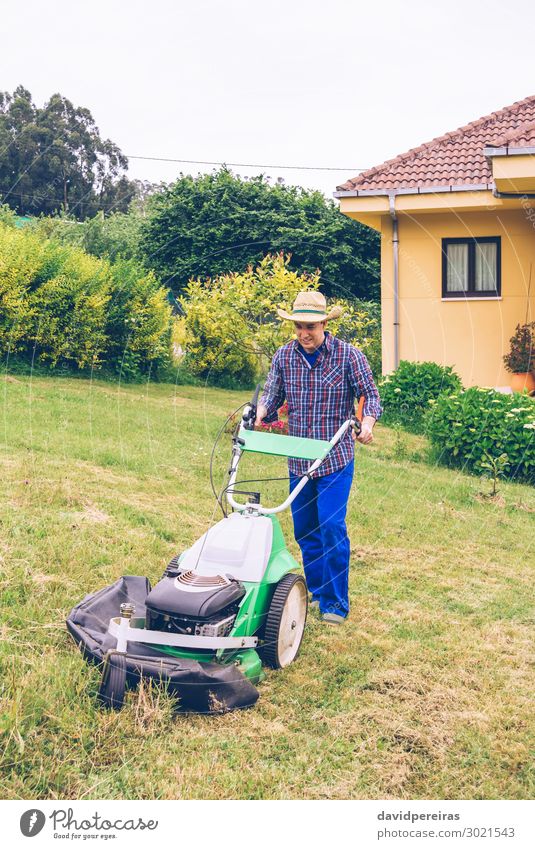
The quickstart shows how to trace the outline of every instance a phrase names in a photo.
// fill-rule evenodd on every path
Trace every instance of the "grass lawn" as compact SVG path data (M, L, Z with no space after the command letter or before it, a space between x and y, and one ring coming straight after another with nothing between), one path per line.
M247 398L243 393L164 385L120 387L82 380L9 378L1 383L0 453L2 498L0 545L1 628L0 795L4 798L337 798L533 798L535 786L534 679L533 648L535 560L535 490L525 486L502 483L497 500L480 496L490 484L425 462L426 441L377 426L375 444L357 448L357 473L348 516L352 546L350 588L352 608L348 622L340 628L324 626L311 614L297 663L282 672L268 671L256 708L219 717L174 715L171 698L146 689L128 694L126 708L118 714L99 711L94 702L99 673L84 662L63 626L67 612L82 596L126 574L145 574L156 581L169 558L197 538L216 515L207 475L212 441L226 415ZM284 483L263 485L264 504L281 499ZM284 459L265 459L261 474L285 474ZM217 454L217 479L222 480L229 454L227 442ZM289 513L281 519L295 555ZM253 474L260 461L239 468Z

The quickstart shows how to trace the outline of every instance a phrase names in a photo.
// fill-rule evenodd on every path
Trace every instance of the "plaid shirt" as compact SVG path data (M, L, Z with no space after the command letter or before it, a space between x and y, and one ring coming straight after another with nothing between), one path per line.
M363 353L351 345L327 333L316 360L312 367L301 352L296 339L278 349L274 355L261 400L267 411L264 421L271 422L277 420L277 412L286 399L288 406L289 433L296 436L326 440L330 440L339 428L354 412L354 403L364 396L363 416L372 416L377 420L382 412L379 395L367 360ZM326 476L342 468L354 458L354 443L349 429L320 467L313 473L314 477ZM310 465L310 461L290 457L288 462L290 474L302 476Z

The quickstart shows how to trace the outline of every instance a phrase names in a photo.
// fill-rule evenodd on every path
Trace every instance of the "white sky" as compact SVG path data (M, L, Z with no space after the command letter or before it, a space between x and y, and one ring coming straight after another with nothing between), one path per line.
M55 91L90 109L103 135L117 143L125 154L233 162L342 167L348 170L333 172L234 168L242 176L263 172L331 195L337 185L362 170L535 92L533 45L535 3L528 1L413 0L366 3L337 0L195 0L160 0L156 2L105 0L26 0L21 4L1 4L0 89L12 91L19 83L28 88L39 106ZM129 175L143 179L171 181L180 173L212 169L208 166L131 161Z

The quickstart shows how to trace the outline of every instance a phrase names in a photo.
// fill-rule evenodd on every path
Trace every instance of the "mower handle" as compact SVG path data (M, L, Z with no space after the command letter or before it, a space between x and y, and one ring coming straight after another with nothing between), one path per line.
M272 508L265 508L258 504L241 504L233 499L234 486L236 479L238 466L242 453L241 440L234 439L232 462L229 471L229 482L226 491L229 504L236 510L241 511L251 510L262 515L276 514L288 508L307 483L311 474L317 469L344 435L349 427L353 426L358 434L360 430L360 422L352 415L340 427L329 442L329 446L321 457L315 460L306 471L292 491L280 506Z
M258 399L261 388L261 383L257 384L251 403L245 407L242 417L242 421L243 427L247 430L254 430L257 413Z

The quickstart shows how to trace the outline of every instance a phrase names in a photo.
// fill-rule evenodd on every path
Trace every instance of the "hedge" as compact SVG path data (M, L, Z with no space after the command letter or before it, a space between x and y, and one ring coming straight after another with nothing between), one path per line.
M8 362L14 355L33 364L44 364L51 368L59 366L75 370L91 368L108 370L129 378L149 372L154 374L170 364L172 315L166 291L151 273L139 268L133 260L114 263L88 255L83 250L43 238L29 228L16 229L0 222L0 350Z
M505 394L489 389L473 387L464 391L441 395L435 402L431 401L425 420L425 427L439 461L478 474L484 474L488 468L489 460L497 460L502 454L506 455L505 477L535 484L535 399L519 394Z
M383 424L398 424L413 432L420 433L424 430L424 417L429 407L429 402L437 399L442 392L459 391L462 387L459 376L448 366L441 366L433 362L419 362L401 361L396 370L378 382L378 386L384 410Z

